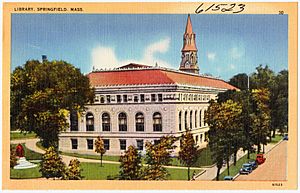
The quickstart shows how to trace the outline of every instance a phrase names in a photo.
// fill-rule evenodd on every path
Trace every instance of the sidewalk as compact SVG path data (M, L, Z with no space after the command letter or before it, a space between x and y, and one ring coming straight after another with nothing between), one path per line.
M217 172L217 168L215 165L214 167L208 168L201 168L205 170L206 170L202 175L198 176L195 180L211 181L212 180L216 177ZM275 146L282 141L277 142L279 143L272 143L268 144L265 146L265 150L266 154ZM243 157L243 156L247 154L247 152L243 152L242 150L239 150L237 154L237 160L238 160ZM225 169L226 171L227 167L226 165L221 168L220 175ZM230 165L234 164L233 163L233 161L230 161Z

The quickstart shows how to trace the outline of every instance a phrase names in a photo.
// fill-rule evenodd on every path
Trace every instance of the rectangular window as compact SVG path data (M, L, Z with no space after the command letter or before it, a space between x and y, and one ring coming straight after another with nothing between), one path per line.
M200 137L200 143L202 143L203 139L203 134L201 134Z
M195 138L195 142L198 143L198 134Z
M93 139L87 139L87 149L92 150L93 150Z
M95 97L94 101L97 102L99 102L99 96L95 96Z
M134 96L134 102L138 102L138 96Z
M110 95L108 95L106 96L107 102L108 103L112 102L111 101Z
M143 94L140 95L140 100L141 102L145 102L145 95Z
M121 95L117 95L117 103L121 103Z
M77 111L71 111L70 116L70 127L71 131L78 131L78 116Z
M107 150L111 149L110 148L110 140L108 139L103 139L104 144L104 148Z
M162 94L158 94L158 101L161 102L162 100Z
M127 95L123 95L123 102L127 102L128 100L127 99Z
M78 140L76 139L71 139L71 143L72 149L77 149L78 147Z
M139 150L143 150L143 140L137 140L137 149Z
M156 101L156 94L151 94L151 101L154 102Z
M120 150L126 150L126 140L122 139L120 139Z

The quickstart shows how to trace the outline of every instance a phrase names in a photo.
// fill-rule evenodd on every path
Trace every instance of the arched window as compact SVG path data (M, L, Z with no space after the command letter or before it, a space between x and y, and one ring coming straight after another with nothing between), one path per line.
M202 125L202 114L201 116L202 112L200 109L199 114L199 127L203 126Z
M139 113L141 112L137 113L135 117L136 125L136 131L144 131L144 117L143 113Z
M103 113L102 116L102 130L105 131L110 131L110 115L107 113Z
M193 111L190 111L190 129L192 129L192 119Z
M188 128L187 118L188 114L186 110L185 113L184 121L185 125L185 130L189 129Z
M122 112L122 114L121 112L118 116L119 126L119 131L127 131L127 118L126 114Z
M194 114L195 120L195 128L197 128L197 110L195 110L195 116Z
M93 114L89 112L89 113L86 114L86 131L94 131L94 118Z
M153 114L153 131L162 131L162 117L160 113L157 112Z
M204 110L203 117L205 117L206 111L208 110ZM207 126L207 124L204 120L203 126Z
M182 117L181 112L180 110L179 115L179 131L183 130L182 129L181 122L181 115Z
M71 111L70 114L70 130L73 131L78 131L78 115L76 111Z

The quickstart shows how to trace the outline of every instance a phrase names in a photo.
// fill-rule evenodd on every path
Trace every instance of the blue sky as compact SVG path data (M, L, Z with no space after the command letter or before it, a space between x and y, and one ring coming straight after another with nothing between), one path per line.
M76 14L12 14L12 59L11 70L31 59L41 59L41 55L46 54L49 60L65 60L80 68L83 73L91 72L93 66L98 69L103 68L112 68L134 62L153 65L157 62L159 66L164 66L178 69L180 64L182 43L187 18L187 14ZM259 64L268 65L275 73L288 68L288 15L195 15L191 15L193 29L196 34L196 40L198 51L198 64L200 68L200 73L208 73L227 80L237 73L252 73Z

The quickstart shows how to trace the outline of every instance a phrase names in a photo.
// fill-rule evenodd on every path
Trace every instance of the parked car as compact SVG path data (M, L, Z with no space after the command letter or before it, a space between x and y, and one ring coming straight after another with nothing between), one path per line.
M265 159L264 154L257 154L256 157L256 161L258 165L259 165L265 162L266 158Z
M252 165L248 163L247 163L243 164L243 165L239 172L241 174L247 174L247 175L252 172Z
M284 134L283 140L288 140L288 134Z
M225 176L224 179L226 181L232 181L233 179L233 177L231 176Z
M257 161L250 161L247 163L251 164L252 170L255 170L258 166L259 165L255 162Z

